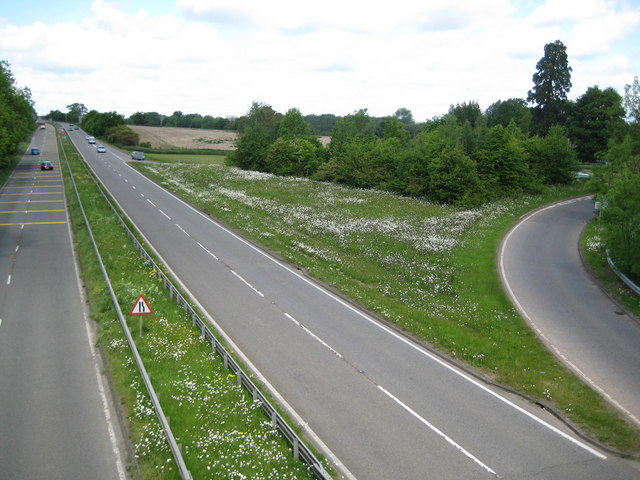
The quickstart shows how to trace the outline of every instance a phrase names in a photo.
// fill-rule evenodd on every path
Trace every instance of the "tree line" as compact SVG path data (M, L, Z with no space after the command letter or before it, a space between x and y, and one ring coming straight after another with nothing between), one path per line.
M254 102L246 116L238 119L239 138L236 151L228 157L230 163L243 168L285 175L295 175L362 188L374 188L462 206L472 206L494 198L539 191L542 185L571 183L580 162L592 163L606 155L610 139L621 140L631 130L624 118L623 99L613 88L591 87L575 101L569 101L566 96L571 86L571 69L562 41L548 44L533 76L534 85L525 99L515 98L496 102L483 112L476 101L451 106L446 114L417 125L408 109L398 109L393 117L374 118L364 109L336 119L331 130L331 143L324 148L316 138L312 127L298 109L291 109L282 116L268 105Z
M3 60L0 63L0 171L9 165L11 156L16 153L21 143L26 140L36 127L36 116L30 90L26 87L21 88L17 87L8 62Z

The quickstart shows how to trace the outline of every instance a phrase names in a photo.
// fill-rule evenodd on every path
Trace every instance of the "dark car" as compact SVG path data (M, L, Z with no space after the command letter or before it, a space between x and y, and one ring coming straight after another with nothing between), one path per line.
M53 170L54 167L53 166L52 162L48 161L43 161L41 164L41 170Z
M39 155L40 153L40 152L39 148L32 148L31 150L31 154L34 155Z

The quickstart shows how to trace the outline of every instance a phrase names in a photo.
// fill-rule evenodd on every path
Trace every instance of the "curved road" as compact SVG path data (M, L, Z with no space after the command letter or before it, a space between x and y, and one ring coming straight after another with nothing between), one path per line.
M579 238L584 227L593 215L593 199L584 197L554 204L533 212L518 223L506 236L500 251L500 268L504 283L516 306L546 344L558 357L635 424L640 426L640 324L626 313L601 290L584 268L579 252Z
M543 479L575 478L600 480L637 478L639 471L626 462L604 454L572 436L548 414L518 399L493 390L327 290L289 265L285 264L172 195L127 165L128 157L111 148L101 154L84 140L84 132L72 131L70 136L99 178L181 282L183 288L224 331L233 349L241 354L263 381L268 380L271 392L295 412L305 434L314 438L324 453L336 462L343 478L375 480L432 478L443 479L489 479L494 478Z

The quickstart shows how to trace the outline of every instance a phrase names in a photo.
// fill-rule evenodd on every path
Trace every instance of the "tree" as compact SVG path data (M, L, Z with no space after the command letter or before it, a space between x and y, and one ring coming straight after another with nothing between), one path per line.
M640 123L640 85L637 75L634 78L633 84L629 84L625 85L624 90L625 91L623 103L628 118L637 124Z
M101 137L105 136L108 130L112 127L125 124L123 116L114 111L102 113L92 110L83 117L82 124L84 130L97 137Z
M80 103L72 103L66 107L68 111L67 114L67 122L81 123L81 117L88 113L88 109L84 104Z
M453 114L460 125L463 125L467 120L473 128L476 126L483 114L477 101L472 101L468 103L464 102L455 106L451 105L449 109L449 114Z
M31 93L29 89L16 87L14 78L8 62L0 60L0 169L8 165L10 156L16 151L21 141L28 137L35 127L35 120L36 116L31 98Z
M361 109L354 113L338 119L333 128L331 134L331 142L329 146L332 155L338 154L348 140L354 138L367 138L371 139L375 137L374 133L375 131L373 119L368 114L367 109Z
M479 181L475 162L458 147L447 147L431 162L429 180L429 196L437 202L450 203L461 206L470 207L479 203Z
M512 120L515 121L519 128L527 135L530 131L532 113L527 104L526 100L519 98L512 98L505 101L498 101L489 106L485 112L488 127L490 128L497 125L501 125L507 127Z
M573 180L575 172L577 169L577 159L576 154L567 137L564 127L557 125L553 125L550 129L548 133L545 137L533 137L526 140L524 144L525 149L528 155L528 160L534 173L539 177L544 184L568 184Z
M120 125L111 127L107 130L105 135L107 142L117 144L128 146L135 146L139 144L139 135L127 126L125 125Z
M622 106L622 97L612 88L601 90L596 86L589 88L582 96L577 99L568 122L569 128L569 136L575 144L579 160L583 162L593 162L604 154L608 147L608 141L613 137L615 133L622 130L624 126L624 116L625 112Z
M571 75L572 69L569 65L565 46L559 39L552 43L546 44L544 48L544 55L536 65L537 70L533 76L533 89L528 92L527 101L534 104L533 112L534 132L539 134L544 135L552 125L557 124L564 125L566 120L567 94L571 88Z
M310 128L300 111L296 108L292 108L287 111L280 122L278 129L278 135L287 139L302 137L308 138L313 136Z
M267 158L269 146L277 139L278 126L282 115L277 113L271 106L254 101L247 115L238 120L239 137L236 143L236 150L230 153L227 157L228 162L241 168L250 170L267 171Z

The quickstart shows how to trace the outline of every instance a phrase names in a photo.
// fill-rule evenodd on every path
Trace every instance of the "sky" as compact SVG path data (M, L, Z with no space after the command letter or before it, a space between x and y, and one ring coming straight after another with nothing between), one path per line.
M446 113L451 105L475 101L484 110L499 99L526 98L545 45L560 39L567 49L573 87L567 96L575 100L593 86L612 87L623 96L624 87L640 75L640 0L392 0L326 0L320 3L295 0L99 0L52 2L48 0L5 1L0 9L0 60L8 61L18 87L29 87L38 113L45 116L51 110L67 111L67 104L82 103L90 110L113 111L128 116L138 111L170 115L175 111L225 117L246 115L253 101L268 104L281 114L294 107L305 115L329 113L343 116L365 108L371 116L393 115L399 107L410 109L416 121L424 121Z

